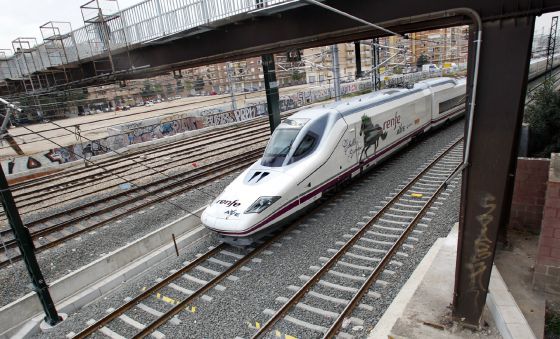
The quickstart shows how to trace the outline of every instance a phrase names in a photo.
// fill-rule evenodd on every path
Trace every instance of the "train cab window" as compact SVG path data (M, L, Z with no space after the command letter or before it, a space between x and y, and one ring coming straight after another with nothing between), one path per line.
M293 163L298 161L304 158L308 155L311 154L315 147L317 139L317 137L313 132L308 132L304 137L295 151L290 160L289 163Z
M273 167L281 167L286 159L292 148L292 145L303 127L310 119L287 119L282 122L274 132L265 150L261 163L262 166Z

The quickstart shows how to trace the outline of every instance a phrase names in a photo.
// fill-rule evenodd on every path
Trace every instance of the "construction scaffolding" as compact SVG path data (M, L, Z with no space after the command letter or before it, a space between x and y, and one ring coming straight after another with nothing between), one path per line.
M12 41L12 45L14 53L14 57L17 68L22 77L21 79L26 93L34 92L41 89L48 86L48 80L40 75L43 75L38 71L45 69L45 67L39 51L37 47L37 42L36 38L19 37Z
M114 59L114 50L125 47L128 52L128 40L125 32L126 22L121 14L117 0L91 0L80 7L85 27L85 36L91 56L98 55L102 57L93 59L93 63L94 73L96 76L106 74L114 73L115 69L115 64L120 61ZM130 65L130 57L124 63Z
M13 53L10 49L0 49L0 74L1 78L0 83L0 88L4 88L6 93L15 93L16 89L12 81L11 80L17 78L17 73L12 69L11 65L13 64L9 59Z
M62 22L50 21L40 27L41 33L44 43L43 43L47 60L50 67L48 68L52 76L52 81L48 85L58 85L67 83L73 80L69 68L71 67L70 60L79 59L76 43L72 34L72 25L68 22Z

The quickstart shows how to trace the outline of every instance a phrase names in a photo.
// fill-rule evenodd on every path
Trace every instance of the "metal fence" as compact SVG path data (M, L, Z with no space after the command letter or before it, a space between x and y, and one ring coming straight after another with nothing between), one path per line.
M0 79L10 78L14 79L23 78L37 71L42 71L49 67L58 66L66 62L73 62L105 53L108 49L113 50L135 44L144 43L180 32L204 25L211 25L221 20L228 19L238 15L245 15L264 8L296 2L295 0L146 0L133 6L110 15L108 20L98 23L90 23L71 32L65 38L60 40L60 48L65 50L66 60L49 58L44 44L39 45L27 51L17 52L11 57L0 60ZM103 39L102 29L108 31L108 38Z

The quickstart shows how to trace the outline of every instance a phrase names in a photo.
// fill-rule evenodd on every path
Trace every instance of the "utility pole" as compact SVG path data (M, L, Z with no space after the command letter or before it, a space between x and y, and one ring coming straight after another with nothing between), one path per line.
M58 314L53 301L50 295L48 288L36 259L34 251L35 249L29 230L24 226L22 222L4 173L3 168L0 167L0 193L2 204L25 264L32 281L34 291L37 293L45 313L44 321L53 327L62 320Z
M361 64L361 43L360 41L356 41L354 42L355 52L355 56L356 72L356 76L355 74L356 79L361 78L363 75Z
M552 73L554 57L556 45L556 41L558 22L558 16L553 16L551 23L550 34L548 40L547 54L546 75L547 80L551 77Z
M237 109L235 96L234 91L234 86L232 77L232 73L233 69L230 62L228 62L227 65L227 76L230 89L231 99L232 110L236 110Z
M331 46L332 62L332 69L334 80L334 87L335 101L340 101L341 97L340 86L340 77L339 64L338 47L335 43Z

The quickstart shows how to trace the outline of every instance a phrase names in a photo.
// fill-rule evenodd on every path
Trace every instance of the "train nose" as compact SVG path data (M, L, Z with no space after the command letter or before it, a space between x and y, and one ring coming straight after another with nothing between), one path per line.
M260 168L251 168L241 175L225 189L223 193L206 208L201 217L201 221L209 228L217 232L225 234L233 234L241 236L254 232L256 226L263 222L266 217L275 210L275 206L278 205L284 191L290 184L293 179L281 172L268 169L266 171Z
M251 201L252 199L251 195L244 194L244 198L235 197L229 194L223 194L219 197L207 207L201 216L202 223L211 229L221 232L240 232L250 227L255 221L255 216L250 213L246 214L245 212L251 205L256 198Z

